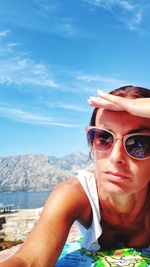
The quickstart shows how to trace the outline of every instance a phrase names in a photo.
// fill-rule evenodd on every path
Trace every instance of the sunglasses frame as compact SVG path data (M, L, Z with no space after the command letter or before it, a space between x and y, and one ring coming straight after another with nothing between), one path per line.
M117 140L123 140L123 143L124 149L127 154L127 155L136 160L145 160L149 158L150 158L150 155L146 157L142 158L137 158L131 155L127 150L125 145L126 141L129 137L137 136L139 135L150 136L150 131L146 132L141 132L128 134L120 137L118 139L117 135L109 130L102 128L94 126L87 126L86 129L86 134L88 143L91 148L92 146L92 149L98 152L103 153L108 153L113 147L113 146ZM93 144L90 143L88 139L88 132L93 129L102 130L109 133L113 136L113 143L111 148L106 151L104 151L98 150L93 148Z

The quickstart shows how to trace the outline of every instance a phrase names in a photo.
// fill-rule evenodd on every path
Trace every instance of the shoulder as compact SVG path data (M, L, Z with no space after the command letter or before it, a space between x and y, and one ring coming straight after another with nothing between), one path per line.
M56 198L56 195L59 199L61 196L61 198L65 196L65 197L73 199L72 198L74 197L79 198L84 196L85 195L84 188L83 190L82 186L77 178L77 177L73 176L75 177L71 177L71 178L60 183L55 187L51 194L52 197L54 194Z
M91 207L87 196L79 181L76 177L73 177L69 179L58 184L50 195L48 199L44 208L45 213L47 217L48 215L49 214L56 213L60 215L61 216L65 216L69 218L73 221L78 220L82 222L80 223L86 224L86 222L91 214Z

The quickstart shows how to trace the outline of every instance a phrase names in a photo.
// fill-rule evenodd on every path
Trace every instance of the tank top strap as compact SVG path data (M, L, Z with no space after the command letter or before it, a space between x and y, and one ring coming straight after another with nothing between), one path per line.
M81 234L83 237L82 247L87 248L85 249L99 250L100 248L98 241L97 241L101 234L102 233L102 229L100 223L101 218L100 213L99 205L99 201L96 183L95 178L93 173L86 171L79 171L77 175L77 178L80 182L88 198L91 205L92 212L93 216L91 226L87 229L81 225L78 221L77 223L80 230Z

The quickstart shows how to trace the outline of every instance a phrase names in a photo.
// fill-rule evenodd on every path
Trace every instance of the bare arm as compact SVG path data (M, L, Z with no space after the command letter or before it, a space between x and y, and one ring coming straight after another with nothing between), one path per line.
M99 97L91 97L89 100L90 105L97 107L103 107L103 108L112 110L117 111L126 111L136 116L144 117L146 118L150 118L150 98L145 98L129 99L118 96L112 95L99 90L98 89L98 93Z
M87 199L82 194L76 185L69 184L69 182L64 182L58 186L50 196L47 201L40 219L35 227L29 235L24 243L21 247L19 251L11 258L4 263L0 264L1 267L51 267L55 264L62 250L68 235L71 226L76 219L82 220L83 209L88 203Z

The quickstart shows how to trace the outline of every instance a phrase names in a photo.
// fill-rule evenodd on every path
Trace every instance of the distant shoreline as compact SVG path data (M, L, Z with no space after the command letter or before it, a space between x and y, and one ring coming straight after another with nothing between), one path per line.
M8 192L4 192L0 194L1 195L1 199L0 202L4 204L6 204L10 203L14 204L13 209L21 210L22 209L36 209L44 206L45 203L48 197L51 192L51 190L46 190L48 191L36 191L30 192L24 191Z

